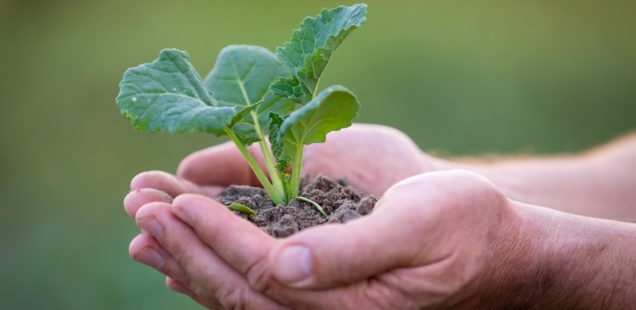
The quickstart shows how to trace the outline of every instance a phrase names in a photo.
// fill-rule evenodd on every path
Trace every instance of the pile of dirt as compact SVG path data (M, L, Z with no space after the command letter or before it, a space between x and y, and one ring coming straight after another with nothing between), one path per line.
M234 202L243 204L255 210L257 215L253 216L237 213L255 224L267 233L278 238L286 237L306 228L317 225L334 222L343 223L370 213L379 198L366 194L350 186L343 180L335 181L323 176L319 176L309 183L305 177L301 185L300 196L308 198L320 204L329 216L324 216L311 204L297 200L293 200L287 205L274 205L268 195L262 188L247 186L231 186L227 188L219 195L218 200L222 203L228 205Z

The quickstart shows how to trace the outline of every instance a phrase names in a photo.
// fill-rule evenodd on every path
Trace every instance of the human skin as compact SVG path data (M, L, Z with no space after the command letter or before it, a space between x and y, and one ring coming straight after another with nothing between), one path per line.
M439 168L458 168L471 170L487 177L508 197L512 199L581 215L610 219L636 221L636 133L600 147L580 154L548 157L535 157L504 159L485 161L478 158L470 160L451 160L435 159Z
M245 166L227 145L199 153L186 159L179 168L180 179L158 171L140 174L132 182L133 191L126 197L125 206L144 232L131 243L131 254L135 260L154 266L168 276L167 283L170 288L189 295L207 307L277 308L287 306L308 308L340 308L366 306L370 308L475 307L518 306L532 307L620 306L635 298L633 242L635 234L633 225L571 215L513 201L483 177L467 172L441 172L422 175L401 182L385 192L395 182L423 171L446 170L453 162L436 159L420 152L408 138L393 130L375 126L357 126L329 137L328 143L315 148L308 147L304 171L321 172L333 177L349 175L352 183L370 192L385 195L370 216L342 225L327 225L306 230L286 239L276 240L231 213L214 201L201 195L184 195L190 193L214 195L218 188L232 183L257 184ZM379 141L378 151L386 150L387 142L395 151L389 161L374 157L373 141ZM309 259L311 267L293 268L293 253ZM353 173L371 162L379 169L359 176ZM480 172L493 180L507 180L491 171L503 171L499 168ZM298 280L294 271L310 270L309 280ZM338 149L359 149L352 146L353 141L360 145L360 152L338 154ZM595 154L625 154L612 149ZM540 191L528 191L527 198L542 199L528 194ZM474 170L485 169L481 163Z

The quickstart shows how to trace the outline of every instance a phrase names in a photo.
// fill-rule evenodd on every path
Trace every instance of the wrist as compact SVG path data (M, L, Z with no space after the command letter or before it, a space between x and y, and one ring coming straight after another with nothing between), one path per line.
M629 305L629 301L636 297L636 292L633 287L633 280L636 263L634 258L633 241L636 236L634 225L572 215L544 208L514 203L514 214L506 233L501 239L505 240L500 248L501 259L493 273L499 278L491 282L500 284L490 296L493 302L508 306L542 309L547 308L618 308Z

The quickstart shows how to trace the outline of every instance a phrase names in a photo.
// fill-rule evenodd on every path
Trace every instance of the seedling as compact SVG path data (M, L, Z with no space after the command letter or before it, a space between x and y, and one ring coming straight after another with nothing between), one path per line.
M319 81L332 53L353 30L362 26L366 19L366 3L323 10L319 15L305 18L299 27L292 32L292 38L277 49L275 54L263 47L246 45L229 45L221 51L211 72L203 80L192 65L186 52L175 49L164 49L155 61L129 69L125 72L116 101L123 115L140 131L178 133L199 131L211 133L217 136L227 135L237 146L265 190L275 204L286 204L295 198L313 204L321 213L326 214L318 204L299 195L302 162L304 146L325 141L327 133L350 126L358 111L359 103L354 94L343 86L334 85L319 92ZM253 143L259 143L268 175L263 171L246 147ZM234 205L235 210L249 213L245 206ZM265 136L269 136L270 150Z

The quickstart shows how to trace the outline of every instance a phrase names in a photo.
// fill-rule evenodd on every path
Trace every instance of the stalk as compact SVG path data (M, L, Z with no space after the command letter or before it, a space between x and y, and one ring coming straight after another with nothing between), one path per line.
M262 154L271 179L273 183L273 187L268 181L269 186L272 190L268 190L261 179L261 182L266 190L268 192L274 203L279 204L283 202L287 203L287 199L281 179L274 165L265 141L265 137L260 126L257 114L253 110L250 113L252 117L257 134L261 138L259 142ZM237 79L237 83L241 91L245 101L248 105L252 104L245 88L242 80ZM259 166L257 164L256 167L265 180L267 180ZM256 172L256 169L252 168Z
M304 148L303 144L297 148L292 162L291 183L291 194L289 198L290 200L298 197L299 190L300 186L300 180L302 161Z
M260 139L259 143L269 175L274 187L280 194L284 199L286 204L288 202L286 198L285 191L281 178L277 169L276 168L268 147L265 141L265 137L262 130L259 122L258 117L254 111L252 111L251 114L255 127L257 134Z
M280 193L276 190L274 188L258 164L253 156L249 152L246 147L230 129L226 127L224 130L226 134L230 137L246 160L247 160L248 164L270 197L275 204L280 204L284 202L284 200Z

